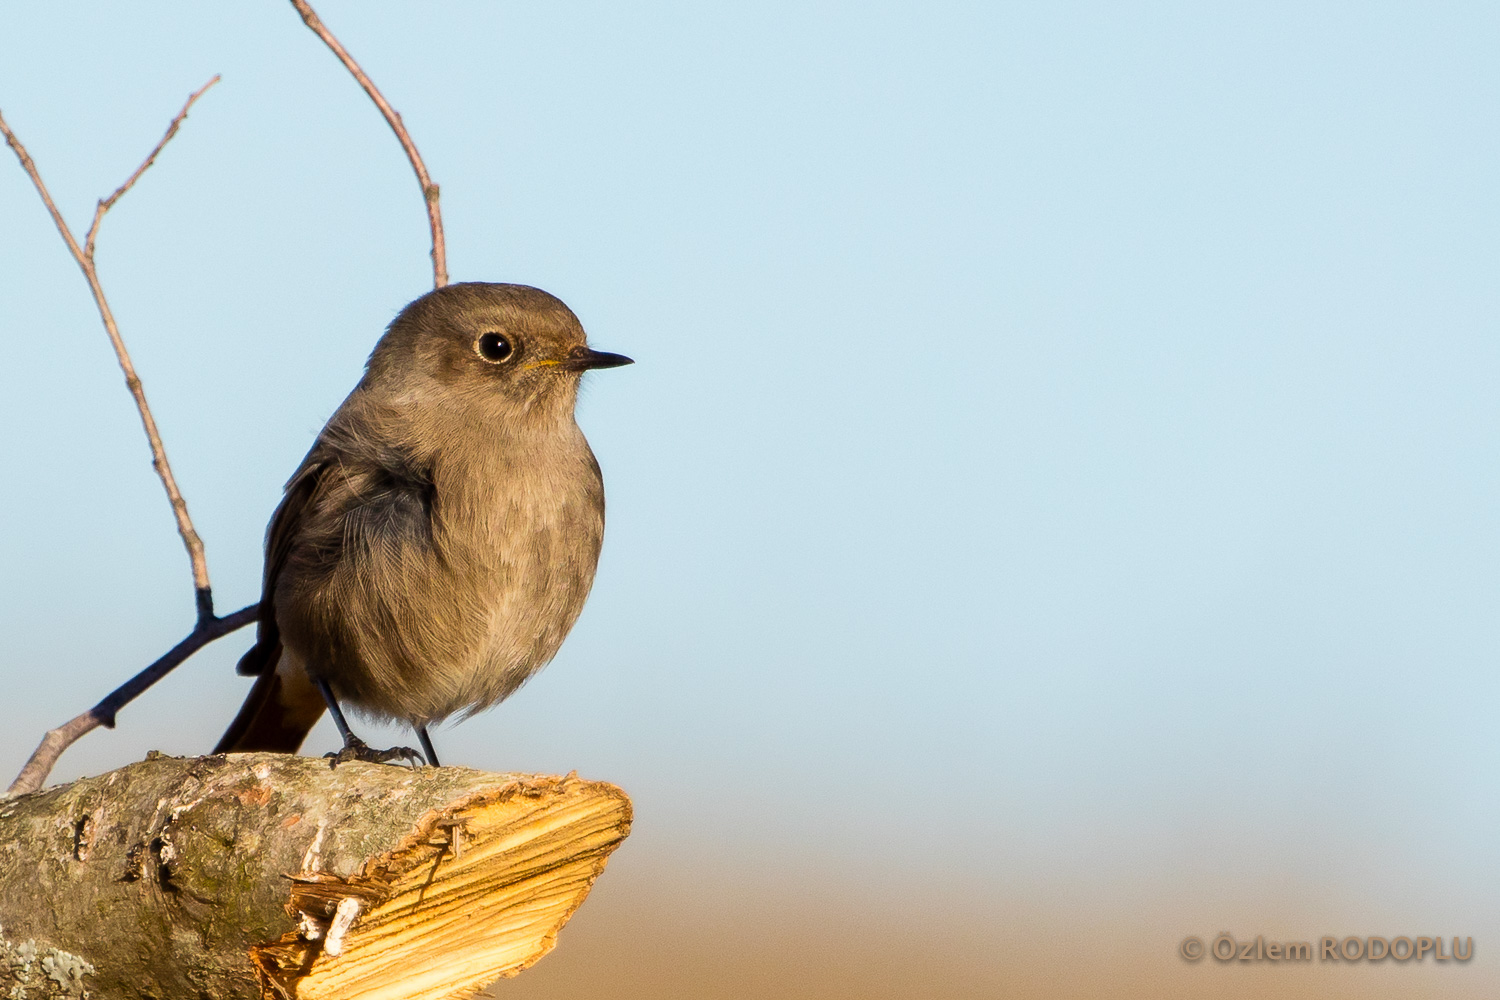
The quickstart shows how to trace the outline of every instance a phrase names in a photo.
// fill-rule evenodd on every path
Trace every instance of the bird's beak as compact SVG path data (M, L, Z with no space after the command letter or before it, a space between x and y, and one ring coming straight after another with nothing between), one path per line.
M581 347L573 350L560 366L570 370L579 371L617 367L632 364L634 359L618 354L598 351L585 347Z

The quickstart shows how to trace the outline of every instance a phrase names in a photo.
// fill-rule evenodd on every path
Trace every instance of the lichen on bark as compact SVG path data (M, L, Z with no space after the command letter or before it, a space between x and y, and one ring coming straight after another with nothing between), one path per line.
M0 925L0 987L6 1000L49 1000L53 998L80 1000L91 997L84 977L94 975L95 968L81 957L49 946L40 946L32 939L16 942L5 936L4 928Z

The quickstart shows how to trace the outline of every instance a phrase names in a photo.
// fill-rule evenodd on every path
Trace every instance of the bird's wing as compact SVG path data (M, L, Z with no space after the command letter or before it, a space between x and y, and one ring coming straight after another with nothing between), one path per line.
M280 631L275 618L274 595L277 580L298 535L304 513L320 490L326 473L334 463L319 442L309 454L287 485L281 502L274 513L267 531L266 552L262 594L259 608L257 642L239 661L237 672L242 675L260 675L273 671L281 651Z
M433 487L430 471L413 455L369 423L335 417L289 482L269 527L257 643L241 660L237 672L256 676L274 669L280 653L280 629L275 616L275 595L281 573L291 559L328 571L344 562L373 573L382 567L403 566L408 562L395 555L430 552ZM371 559L374 552L384 553L385 559Z

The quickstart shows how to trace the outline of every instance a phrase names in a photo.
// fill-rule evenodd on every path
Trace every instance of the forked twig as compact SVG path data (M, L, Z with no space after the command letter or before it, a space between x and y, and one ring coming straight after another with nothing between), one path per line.
M58 209L27 150L0 116L0 130L39 193L65 243L83 272L139 413L152 454L152 463L166 491L181 536L190 558L199 619L213 616L209 575L203 544L194 527L170 466L140 379L136 372L100 283L94 259L95 243L103 216L134 184L151 165L181 125L191 107L220 77L216 75L190 96L160 141L133 174L109 198L99 201L84 243L81 247Z
M97 236L103 216L145 173L180 127L193 104L221 78L216 75L188 98L160 141L128 179L107 198L99 201L82 247L63 218L28 152L0 114L0 131L34 185L64 241L84 275L136 405L150 446L153 465L167 494L192 567L197 618L193 631L170 651L88 711L49 732L8 790L15 795L38 789L64 750L81 736L101 725L113 728L116 712L205 644L256 620L258 604L222 618L215 615L205 553L169 464L154 417L99 280L94 258Z
M439 186L432 181L418 150L406 129L399 113L393 108L368 76L321 20L306 0L289 0L306 24L330 49L354 77L381 112L403 147L421 186L431 231L432 248L431 253L435 288L443 288L448 282L444 235L439 202Z

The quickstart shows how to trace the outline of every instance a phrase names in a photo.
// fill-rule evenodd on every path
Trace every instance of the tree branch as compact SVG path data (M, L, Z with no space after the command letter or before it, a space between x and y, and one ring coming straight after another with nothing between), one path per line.
M223 619L215 616L205 551L174 477L154 417L98 277L95 261L95 246L102 219L152 165L180 127L194 103L221 78L217 74L200 89L191 94L164 134L140 166L108 197L99 201L82 247L66 223L27 150L0 114L0 131L34 185L61 236L84 275L138 411L152 454L152 463L168 497L181 536L191 562L197 618L193 631L179 644L87 712L50 731L9 789L12 794L38 789L64 750L80 737L100 726L113 727L117 712L204 645L255 620L259 605L253 605Z
M23 794L38 790L63 752L85 734L101 726L113 729L117 712L206 644L256 621L260 607L258 602L223 618L213 617L199 621L191 633L169 651L86 712L47 732L37 749L7 790L10 795Z
M619 787L569 776L492 774L461 768L402 768L352 762L331 770L325 761L284 754L254 753L179 759L158 754L105 775L5 801L0 827L0 995L33 999L146 998L161 1000L381 1000L470 996L499 977L516 975L548 952L631 827L632 804Z
M431 253L435 288L441 288L448 283L444 235L439 202L439 186L432 182L424 163L401 118L358 64L324 24L306 0L289 0L306 24L330 49L354 77L381 112L403 147L421 186L431 231L432 248Z
M170 466L140 379L136 372L99 280L94 258L95 243L102 218L152 164L180 126L194 102L221 78L216 74L208 83L190 96L162 139L138 168L110 197L99 202L84 245L80 246L58 209L27 150L0 115L0 130L39 193L59 232L85 277L135 403L152 453L152 464L165 489L181 536L190 558L199 622L213 619L211 588L203 544L194 527Z

